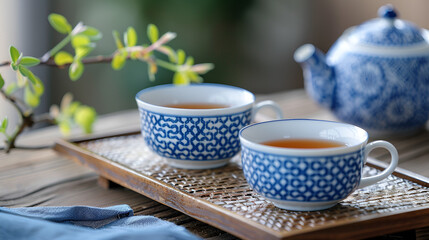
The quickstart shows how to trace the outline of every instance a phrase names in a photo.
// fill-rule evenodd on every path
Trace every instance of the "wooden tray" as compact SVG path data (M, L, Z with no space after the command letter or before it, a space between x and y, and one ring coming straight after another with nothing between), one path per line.
M69 155L77 161L91 168L103 177L211 225L244 239L315 239L338 238L343 239L364 238L429 226L429 182L426 178L401 169L397 170L394 175L374 185L356 191L346 199L331 209L312 212L296 212L279 209L251 190L246 181L241 169L239 156L234 157L227 166L208 170L189 170L179 169L168 166L165 159L156 155L145 145L139 132L118 135L72 141L58 140L55 146L55 150ZM369 175L375 174L383 163L369 158L364 174Z

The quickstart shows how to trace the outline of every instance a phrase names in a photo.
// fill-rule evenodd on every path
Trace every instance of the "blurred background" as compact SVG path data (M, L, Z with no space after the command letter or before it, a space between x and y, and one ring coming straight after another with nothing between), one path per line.
M73 26L81 21L100 30L103 34L103 39L98 41L96 50L90 54L110 56L116 48L112 36L112 29L122 33L131 25L138 31L139 44L147 43L146 28L149 23L157 25L161 34L169 31L176 32L178 37L169 44L175 49L182 48L187 54L194 57L196 63L214 63L216 68L203 76L205 82L228 84L245 88L257 94L272 93L302 88L303 80L300 66L293 61L293 51L304 43L313 43L325 53L346 28L376 17L378 8L385 4L392 3L399 13L399 17L411 21L424 28L429 28L429 1L421 0L393 0L389 1L357 0L282 0L203 0L129 0L125 1L111 0L54 0L0 0L0 24L2 36L0 40L0 62L9 59L9 46L14 45L26 55L40 57L64 37L53 30L47 20L48 13L58 13L64 15ZM173 73L162 69L157 73L155 82L149 82L146 63L129 61L121 71L113 71L109 64L99 64L87 65L82 78L73 83L68 77L67 70L41 66L33 71L46 83L46 92L42 103L37 112L47 112L51 104L58 104L65 92L71 92L78 101L94 107L100 115L126 109L136 108L134 97L137 92L149 86L172 82ZM2 67L0 72L7 81L15 77L9 67ZM0 116L9 111L2 98L0 100Z

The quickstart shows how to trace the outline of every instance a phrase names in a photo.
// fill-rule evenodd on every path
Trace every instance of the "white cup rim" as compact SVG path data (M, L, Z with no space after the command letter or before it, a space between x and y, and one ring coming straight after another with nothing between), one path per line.
M239 133L239 136L242 146L258 151L270 154L289 156L317 156L338 155L345 154L362 149L368 143L368 133L363 129L357 126L351 124L326 120L312 119L281 119L251 124L241 129ZM253 129L274 124L291 123L294 122L306 122L306 124L313 123L301 131L306 132L302 137L292 136L292 138L318 139L339 141L346 144L345 146L330 148L305 149L291 148L285 148L269 146L261 144L261 142L280 139L281 139L282 134L288 134L288 129L277 129L274 131L267 132L268 126L266 129L260 128L261 134L255 134L251 136L247 133ZM318 129L312 125L314 124L336 126L351 130L343 136L340 136L329 135L329 131L325 131L325 136L323 136L323 131L316 132L312 135L312 128ZM277 137L269 136L262 136L265 134L273 134ZM294 133L301 130L294 129ZM357 134L354 137L353 134Z
M254 94L249 91L242 88L228 85L212 83L200 83L198 84L181 85L169 84L165 84L147 88L142 90L137 93L135 98L139 108L143 108L147 111L169 115L190 116L213 116L226 115L245 111L251 108L256 100ZM209 109L189 109L173 108L153 103L151 99L144 100L142 99L144 95L156 91L161 91L170 89L172 88L187 91L191 89L195 92L204 89L212 88L213 90L218 89L224 89L237 94L242 94L242 99L236 101L236 103L225 108ZM190 100L190 102L194 101L199 103L202 101L210 101L213 103L218 103L208 98L203 100ZM227 100L223 100L225 105L227 105ZM218 98L221 98L220 94ZM171 102L167 104L172 104Z

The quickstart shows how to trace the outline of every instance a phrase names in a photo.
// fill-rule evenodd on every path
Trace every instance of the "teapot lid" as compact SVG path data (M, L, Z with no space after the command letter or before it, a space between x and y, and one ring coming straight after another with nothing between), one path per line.
M426 44L426 40L421 29L412 23L397 18L398 15L392 5L386 5L379 8L378 12L379 18L370 20L352 29L348 34L348 40L353 43L356 44L391 47L397 47L414 45L419 44Z

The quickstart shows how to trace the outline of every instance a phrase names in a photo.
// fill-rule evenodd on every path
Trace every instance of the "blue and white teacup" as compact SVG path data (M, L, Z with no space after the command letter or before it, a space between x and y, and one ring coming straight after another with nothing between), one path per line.
M391 144L385 141L375 141L367 144L368 138L367 132L361 128L348 124L328 121L304 119L284 119L253 124L243 128L239 133L242 149L242 165L245 178L254 191L273 203L277 207L290 210L303 211L322 210L333 206L348 196L355 190L375 183L389 176L394 170L398 163L398 154L396 148ZM368 177L362 177L362 170L369 153L375 148L385 148L391 153L391 164L383 171L377 175ZM342 146L326 148L293 148L277 147L265 145L267 142L280 139L306 139L328 141L334 141Z
M219 167L227 164L229 160L240 151L239 130L250 123L255 113L261 108L267 106L272 107L276 112L278 117L282 119L282 113L280 107L272 101L266 101L255 104L255 96L249 91L236 87L226 85L202 83L193 85L180 86L176 85L162 85L145 89L136 94L136 98L141 118L141 131L145 142L155 153L167 158L170 165L180 168L193 169L202 169ZM194 109L171 107L177 104L222 105L223 107L211 109Z

